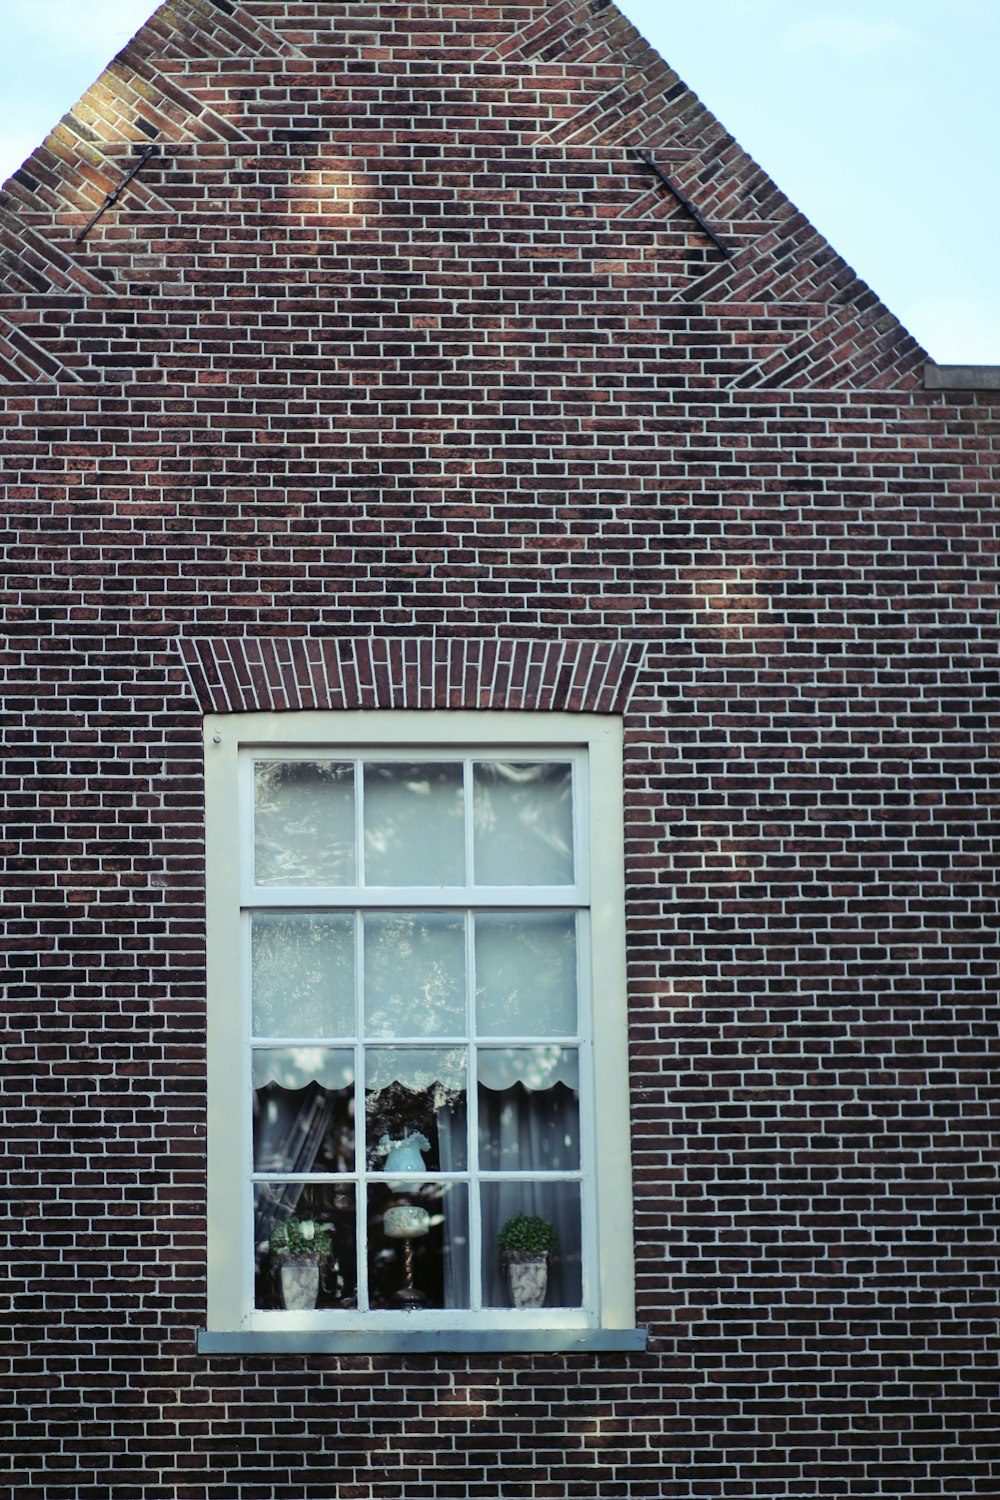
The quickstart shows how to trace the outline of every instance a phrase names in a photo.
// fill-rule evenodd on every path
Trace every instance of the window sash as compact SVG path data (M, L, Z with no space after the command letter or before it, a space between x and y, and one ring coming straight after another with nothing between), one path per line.
M466 1147L469 1166L462 1170L413 1173L413 1184L440 1181L468 1185L469 1308L421 1310L419 1321L440 1312L490 1317L497 1309L483 1305L481 1183L564 1182L580 1185L582 1290L580 1313L590 1322L593 1318L594 1201L587 1164L592 1158L592 1133L588 914L583 894L588 882L578 876L587 869L586 756L580 751L553 750L546 755L476 754L449 749L438 754L436 760L464 765L466 870L473 869L468 856L473 809L468 792L473 766L491 761L568 764L571 768L575 884L570 887L478 887L471 881L450 890L431 887L374 888L363 886L310 888L244 885L242 905L242 1007L245 1020L243 1058L244 1118L253 1118L253 1053L296 1045L353 1051L356 1108L355 1169L345 1173L254 1171L252 1137L248 1177L251 1189L260 1183L350 1184L355 1195L358 1312L384 1313L369 1307L368 1185L398 1179L398 1175L365 1167L366 1051L389 1048L434 1050L449 1046L466 1048ZM253 1033L251 985L253 978L251 934L253 916L271 911L346 912L354 917L354 1033L340 1037L307 1035L288 1038ZM448 1036L373 1035L366 1030L364 918L391 910L462 911L465 921L465 1032ZM546 1046L562 1046L578 1054L580 1168L557 1170L540 1167L518 1172L482 1169L478 1163L478 1054L501 1048ZM479 1034L476 1009L477 990L475 931L476 917L528 910L567 914L574 918L576 1027L563 1034ZM314 748L292 757L281 751L266 757L251 749L241 753L242 848L252 854L254 845L255 767L261 760L350 763L354 766L356 831L364 820L357 790L364 785L363 767L384 757L370 752L354 757L339 749L320 756ZM404 763L435 758L412 749L384 759ZM272 1310L255 1308L254 1317ZM251 862L241 857L241 870Z
M588 905L590 898L587 815L588 785L586 754L577 748L504 747L502 752L487 749L418 747L394 750L343 746L271 750L248 748L240 753L241 826L250 856L240 860L241 903L245 906L277 905L366 906L373 901L382 906L485 904L510 907L559 904ZM254 769L257 764L283 762L349 764L353 766L355 881L349 884L257 884L253 857ZM364 843L364 765L410 763L415 762L462 764L463 769L465 881L444 886L382 885L366 882ZM573 881L555 885L478 884L468 876L474 869L474 765L494 763L569 764L572 768Z

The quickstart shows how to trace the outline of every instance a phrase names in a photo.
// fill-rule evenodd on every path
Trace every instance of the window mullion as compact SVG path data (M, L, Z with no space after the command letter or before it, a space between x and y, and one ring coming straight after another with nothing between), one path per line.
M354 761L355 799L355 876L356 886L360 888L365 885L364 845L364 762L359 759Z
M482 1278L481 1219L478 1150L479 1140L475 1000L474 911L469 906L465 915L466 965L466 1026L468 1067L466 1112L468 1123L467 1157L469 1170L468 1207L469 1221L469 1294L471 1311L479 1311L482 1305ZM466 880L471 904L476 876L475 867L475 804L474 761L470 755L464 759Z
M255 1301L255 1211L253 1115L254 1096L253 1077L253 1054L254 1038L252 996L252 914L242 911L240 925L240 941L242 945L240 972L243 977L240 996L243 1032L247 1042L241 1050L241 1070L240 1091L242 1102L243 1155L244 1165L241 1212L247 1231L249 1253L241 1256L242 1302L247 1312L252 1311Z
M577 965L580 1109L581 1113L581 1161L596 1161L596 1128L593 1029L593 981L590 957L590 930L589 911L577 912ZM597 1302L596 1270L598 1263L598 1233L595 1173L584 1173L581 1185L581 1232L584 1251L583 1264L582 1300L585 1308L593 1309Z
M237 768L238 798L240 811L241 837L245 839L245 857L239 861L239 882L241 904L251 901L256 881L255 862L255 811L254 788L254 762L251 756L239 758Z
M367 1180L364 1169L366 1161L365 1142L366 1114L365 1110L366 1086L366 1062L364 1046L364 916L361 910L355 912L355 1222L358 1311L369 1310L368 1260L367 1247Z
M469 1036L467 1097L469 1184L469 1204L470 1308L477 1312L482 1306L482 1253L478 1147L479 1135L478 1112L478 1055L475 1020L475 975L474 912L470 908L466 913L467 1036Z
M432 909L465 908L469 900L468 887L354 887L262 886L251 889L242 904L246 909L307 909L312 908L354 910L360 903L368 910ZM476 893L477 903L482 907L516 911L533 908L570 908L587 905L579 887L527 887L505 886L479 888Z
M468 888L473 888L475 881L474 858L474 789L473 762L471 757L466 757L463 763L465 874L465 883Z

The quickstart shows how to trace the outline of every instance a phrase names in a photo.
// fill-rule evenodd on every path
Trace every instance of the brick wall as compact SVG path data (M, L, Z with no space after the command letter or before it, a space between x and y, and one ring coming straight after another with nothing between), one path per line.
M974 392L923 391L921 350L610 5L170 0L0 196L0 360L5 418L7 892L10 957L4 1136L11 1166L10 1321L3 1375L16 1500L387 1500L391 1496L931 1499L996 1495L996 1163L990 1066L996 1057L996 410ZM582 693L582 661L626 714L629 922L638 1296L650 1347L641 1355L197 1357L193 1339L204 1318L204 977L201 714L230 690L218 664L249 660L243 700L316 685L311 661L370 704L414 692L455 703L473 660L543 693ZM734 254L725 257L636 153L643 150L676 182ZM80 234L147 144L157 150L81 240Z

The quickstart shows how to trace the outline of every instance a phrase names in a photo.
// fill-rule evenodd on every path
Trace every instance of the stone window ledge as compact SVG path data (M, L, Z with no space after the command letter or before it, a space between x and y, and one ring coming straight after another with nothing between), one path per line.
M646 1348L646 1331L641 1328L624 1329L579 1329L479 1331L467 1330L388 1331L371 1333L352 1331L199 1332L198 1353L207 1355L364 1354L480 1353L526 1353L547 1352L570 1353L640 1352Z

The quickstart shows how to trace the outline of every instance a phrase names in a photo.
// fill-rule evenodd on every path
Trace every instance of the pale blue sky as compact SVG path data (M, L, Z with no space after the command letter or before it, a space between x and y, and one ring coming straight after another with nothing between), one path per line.
M1000 293L996 272L1000 231L996 154L1000 139L1000 0L710 0L618 0L623 10L736 137L939 361L1000 363ZM156 0L0 0L0 178L8 177L154 8Z

